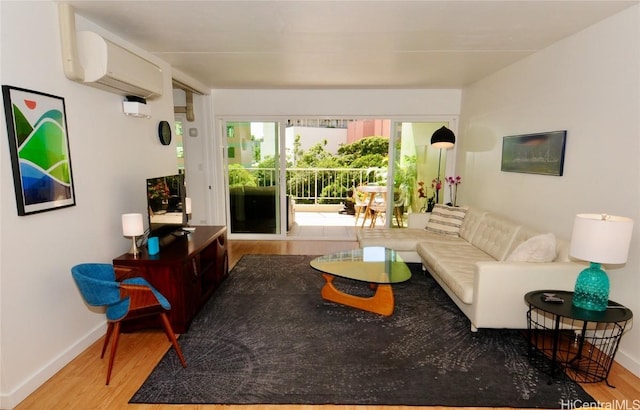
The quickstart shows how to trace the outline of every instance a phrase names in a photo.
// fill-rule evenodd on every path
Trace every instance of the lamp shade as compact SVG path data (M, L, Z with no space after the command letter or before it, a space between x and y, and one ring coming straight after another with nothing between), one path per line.
M627 259L633 227L633 220L629 218L602 214L579 214L575 217L569 253L572 257L591 262L608 264L618 264L625 263Z
M133 237L141 235L144 233L143 223L143 219L142 214L138 213L131 213L127 214L122 214L122 227L124 236L129 236Z
M431 141L431 145L436 148L443 148L447 149L453 147L455 143L455 134L449 129L443 126L432 134Z

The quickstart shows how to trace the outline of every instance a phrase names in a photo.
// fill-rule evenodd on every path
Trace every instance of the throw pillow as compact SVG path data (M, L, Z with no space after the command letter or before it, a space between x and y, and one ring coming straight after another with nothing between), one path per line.
M436 204L433 209L430 216L425 229L431 232L444 235L459 236L460 228L466 214L467 208L449 206L440 204Z
M557 256L557 242L555 236L551 233L534 236L522 243L507 257L507 261L524 262L552 262Z

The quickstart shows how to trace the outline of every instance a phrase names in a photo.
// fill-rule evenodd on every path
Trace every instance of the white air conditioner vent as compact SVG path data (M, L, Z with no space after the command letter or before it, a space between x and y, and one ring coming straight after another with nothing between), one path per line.
M163 89L163 76L162 69L153 63L110 41L93 32L83 31L77 33L77 45L79 61L84 70L84 77L81 82L125 96L130 95L138 96L147 99L151 99L162 95Z

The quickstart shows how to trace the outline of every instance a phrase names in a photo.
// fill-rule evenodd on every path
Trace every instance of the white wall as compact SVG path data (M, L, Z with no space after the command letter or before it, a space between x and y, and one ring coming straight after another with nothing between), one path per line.
M639 162L640 146L640 65L639 6L635 6L564 40L463 90L457 166L464 182L459 187L460 202L495 211L531 225L542 231L550 231L569 240L575 214L582 212L606 213L631 217L636 221L628 262L624 268L608 270L611 281L611 299L625 305L637 314L640 310L640 252ZM500 172L502 136L567 129L567 140L564 173L561 177ZM624 336L616 360L640 376L640 327L636 326Z
M0 83L56 95L64 98L77 206L21 217L17 215L4 113L0 127L0 157L2 192L0 203L1 232L0 237L0 349L0 408L11 408L103 334L105 316L86 307L70 275L71 266L83 262L108 262L129 249L130 240L122 236L120 215L127 212L146 213L145 178L176 172L175 146L163 147L157 139L157 125L160 120L173 120L173 110L169 66L146 55L165 69L165 97L150 102L153 119L126 117L122 112L122 97L67 80L62 71L57 8L54 2L1 2ZM77 18L78 28L92 27L85 19Z

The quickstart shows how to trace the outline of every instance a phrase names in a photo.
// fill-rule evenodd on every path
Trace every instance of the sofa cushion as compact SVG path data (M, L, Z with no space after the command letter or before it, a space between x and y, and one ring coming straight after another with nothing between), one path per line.
M531 238L542 233L531 228L526 226L521 226L514 237L513 241L507 254L509 255L519 246Z
M482 218L487 212L473 207L469 207L465 215L462 226L461 225L459 236L469 242L471 242L473 235L476 231Z
M515 236L521 226L503 217L490 213L486 213L481 219L475 233L473 235L471 243L479 249L492 256L495 260L504 261L508 255Z
M473 303L473 292L475 269L476 262L483 261L495 261L495 259L460 238L460 246L452 246L447 243L427 243L423 242L418 244L417 249L418 253L423 260L429 271L433 275L437 275L446 285L463 303L468 304Z
M445 244L445 246L470 245L467 241L458 236L448 235L444 235L428 232L430 231L422 230L426 233L419 242L420 243L431 244L435 243L440 244Z
M360 247L376 246L380 246L400 251L415 251L417 243L426 240L431 236L437 236L421 228L407 228L403 229L397 228L380 229L358 228L356 234Z
M557 245L557 256L554 262L569 262L573 260L569 255L570 241L560 239L556 237Z
M459 236L460 229L464 219L467 209L467 208L449 206L440 204L436 204L426 225L425 229L430 232L443 235Z
M521 262L551 262L556 259L557 253L557 243L555 235L548 233L534 236L522 243L507 257L506 261Z
M525 226L521 226L516 235L510 249L508 253L509 255L521 244L529 239L542 233L536 231L529 227ZM569 256L569 248L570 244L569 241L563 240L556 237L556 258L552 261L557 262L568 262L572 260Z

